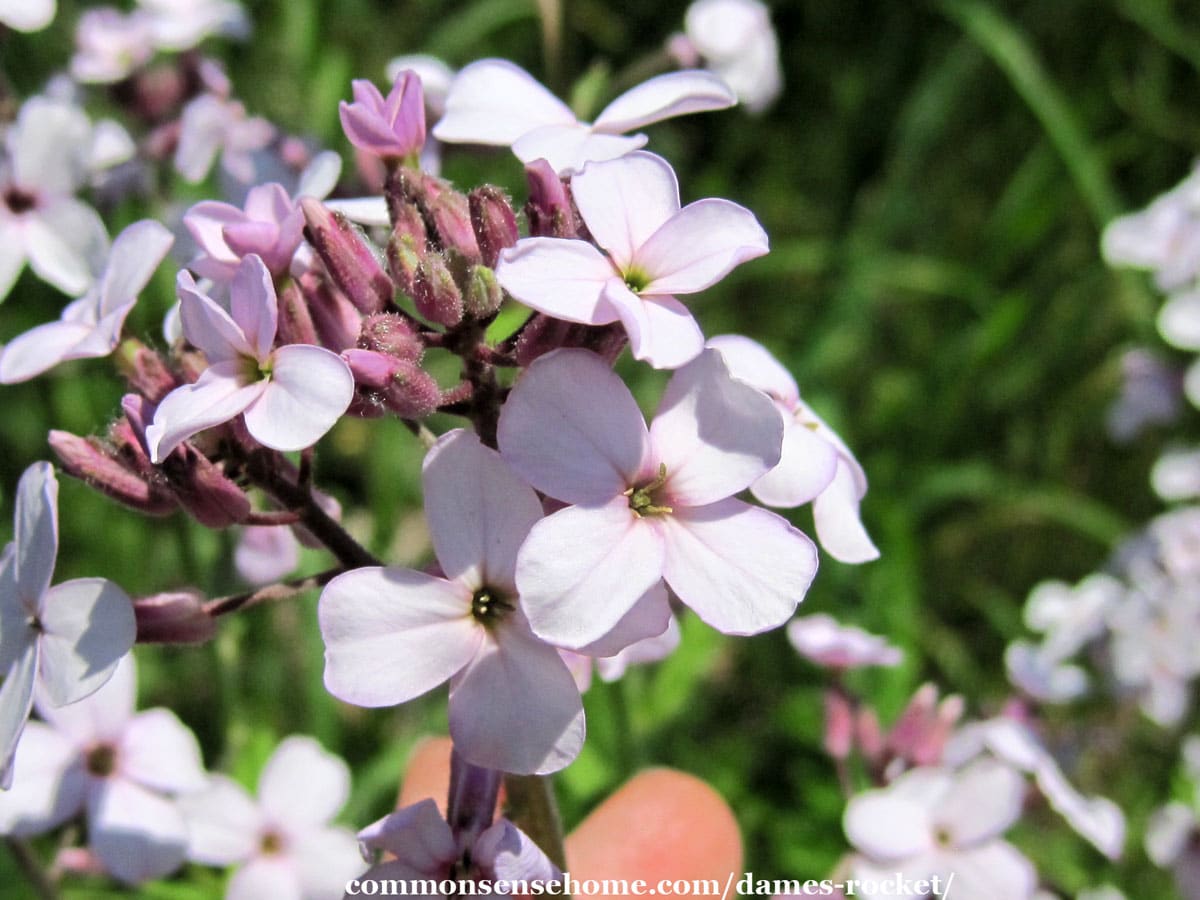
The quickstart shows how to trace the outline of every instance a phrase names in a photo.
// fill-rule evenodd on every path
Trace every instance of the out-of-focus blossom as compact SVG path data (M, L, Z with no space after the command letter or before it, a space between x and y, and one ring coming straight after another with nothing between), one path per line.
M245 37L249 29L249 22L240 4L231 0L137 0L139 8L146 13L151 22L155 48L168 51L180 51L192 48L209 36L222 35L233 37Z
M843 625L828 614L818 613L796 618L787 625L787 637L797 652L818 665L841 670L871 666L896 666L904 659L902 651L888 643L885 639L854 626Z
M1102 574L1087 576L1075 587L1059 581L1043 582L1035 587L1027 600L1024 611L1025 622L1030 629L1043 634L1046 647L1052 658L1064 659L1077 653L1085 644L1104 633L1107 618L1124 596L1125 588L1116 578Z
M91 696L68 706L58 708L39 697L36 710L48 724L30 723L18 747L16 762L19 776L11 792L0 796L0 833L19 836L47 832L86 810L89 846L106 871L125 883L135 884L172 873L183 863L189 833L173 796L203 788L206 782L197 740L172 712L161 707L135 714L136 675L132 656L126 656L113 672L111 680Z
M1102 237L1102 251L1107 262L1114 266L1128 266L1153 271L1158 288L1166 292L1173 292L1189 285L1200 272L1200 169L1195 169L1183 182L1156 199L1144 210L1118 218L1108 225Z
M418 155L424 144L426 135L425 108L420 77L414 72L406 70L397 75L386 98L371 81L359 79L352 82L354 103L339 103L339 116L346 136L354 146L361 150L385 159L403 160Z
M388 80L394 82L400 73L406 70L412 70L419 76L422 85L427 123L435 123L444 115L447 97L456 72L437 57L421 54L398 56L387 63L386 72ZM419 163L421 170L436 175L441 170L441 142L429 134L420 153Z
M673 375L649 430L629 390L600 357L587 351L562 349L536 359L512 391L499 419L498 440L504 458L535 488L570 505L534 525L518 557L516 578L525 610L536 633L559 646L580 650L607 635L644 595L663 581L709 625L730 634L754 634L784 624L804 595L816 571L815 546L783 518L733 497L778 461L783 423L764 394L731 377L719 353L709 350Z
M288 273L293 258L303 239L304 217L302 210L281 185L270 183L250 188L243 209L218 201L203 201L192 206L183 217L184 225L195 240L201 252L188 264L198 275L223 284L231 281L245 257L250 254L257 255L274 278Z
M241 184L249 185L256 181L256 166L253 154L267 147L275 137L275 127L264 118L248 116L242 102L207 93L191 100L183 110L178 143L174 158L175 169L188 181L196 184L206 177L220 152L222 168Z
M718 349L725 358L732 374L766 393L773 400L786 425L780 463L750 487L754 496L765 504L777 507L792 507L812 502L815 528L822 547L841 562L858 563L876 559L880 554L861 523L859 505L867 489L866 476L851 451L840 438L800 397L798 386L788 371L760 344L739 335L721 335L710 340L707 345Z
M71 103L43 97L32 97L23 104L15 123L5 131L5 156L0 158L0 301L7 295L27 261L39 277L70 295L79 296L87 290L108 248L107 233L96 211L73 196L87 178L93 127L81 109Z
M153 22L143 11L125 13L113 7L100 7L85 11L80 17L75 34L76 51L70 62L70 73L75 80L82 83L113 83L123 80L151 59L154 49L152 42Z
M234 563L239 576L251 585L258 586L272 584L295 570L299 562L299 543L291 530L285 527L266 525L260 526L256 525L244 528L234 552Z
M1136 348L1126 352L1121 359L1122 382L1119 396L1109 409L1106 421L1109 434L1116 442L1129 443L1150 426L1173 423L1180 415L1182 394L1179 374L1145 349Z
M405 703L450 679L449 719L455 747L465 760L477 766L525 774L554 772L569 764L579 752L584 738L584 716L578 689L556 651L530 633L514 574L518 549L543 510L534 490L521 482L496 452L483 446L474 434L458 429L443 436L427 455L423 467L426 516L443 578L408 569L360 568L334 578L321 593L318 618L326 647L325 684L332 694L355 705L375 707Z
M230 313L198 289L189 273L181 271L178 281L184 334L191 343L206 354L209 365L196 382L175 389L158 404L153 423L146 430L146 442L152 461L157 464L193 434L243 415L248 432L263 445L282 451L304 449L319 440L348 408L354 392L354 379L346 363L331 351L313 345L292 344L273 349L277 329L278 305L270 274L259 257L252 253L243 260L232 281Z
M648 139L643 133L629 136L625 133L677 115L728 108L736 103L736 96L720 78L708 72L694 70L659 75L624 93L607 106L591 124L580 122L569 108L523 69L503 59L485 59L466 66L455 77L446 100L444 114L432 134L442 142L509 146L524 164L543 157L561 175L580 171L587 162L615 159L643 147Z
M519 301L559 320L598 325L621 321L628 335L632 354L658 368L675 368L694 358L703 349L704 337L689 310L673 295L696 293L716 283L737 265L768 253L768 238L752 212L724 199L702 199L680 209L678 183L667 161L642 151L618 160L591 164L572 180L573 196L585 223L601 250L586 241L543 237L524 238L502 253L495 275L503 288Z
M1158 330L1167 342L1181 349L1195 352L1200 351L1200 290L1190 290L1172 295L1161 309L1158 318ZM1193 406L1200 407L1200 358L1189 366L1184 376L1183 388L1186 396Z
M860 854L851 864L854 877L880 884L898 872L910 881L938 877L943 887L951 878L955 890L974 900L1022 900L1033 897L1038 878L1031 862L1001 837L1020 816L1024 794L1023 778L1010 767L996 760L980 759L958 771L939 767L921 767L906 771L885 788L869 791L852 798L845 812L844 827L848 838Z
M26 470L17 486L13 540L0 555L0 672L4 679L0 687L0 787L7 788L13 783L13 755L31 709L36 686L42 689L47 702L56 706L74 703L96 692L111 677L121 657L134 645L135 623L131 599L116 584L101 578L73 579L51 587L58 549L57 481L50 463L37 462Z
M0 23L21 32L36 32L48 26L56 14L56 0L0 0Z
M1166 868L1176 861L1196 834L1198 823L1196 814L1192 807L1180 802L1172 802L1156 810L1148 822L1145 835L1145 848L1148 856L1157 866Z
M666 629L660 633L647 636L628 644L614 655L604 656L574 651L558 650L570 670L581 693L590 688L593 667L603 682L610 683L620 680L631 666L643 665L660 661L670 655L680 644L682 636L679 626L674 616L669 616Z
M685 31L692 50L700 56L704 66L714 72L733 89L740 103L753 113L762 112L772 104L782 89L782 70L780 65L778 42L767 8L757 0L698 0L689 6L685 19Z
M1050 703L1064 703L1084 695L1088 688L1088 675L1082 667L1067 663L1049 653L1045 646L1018 639L1008 646L1005 653L1005 664L1010 681L1023 692L1033 698Z
M1156 462L1151 472L1151 483L1154 490L1164 501L1172 502L1200 497L1200 449L1166 451Z
M0 383L10 384L28 380L67 360L102 357L111 353L119 343L124 322L146 285L172 245L174 238L164 226L152 220L142 220L126 228L114 241L105 268L88 293L65 308L59 321L41 325L15 338L0 350Z
M317 741L308 737L294 736L283 740L266 763L259 780L257 799L230 778L213 775L206 789L181 797L179 804L188 826L188 859L209 866L239 866L227 885L225 900L256 900L267 897L283 900L319 900L339 895L347 881L363 869L353 832L330 824L348 799L351 773L342 759L324 750Z

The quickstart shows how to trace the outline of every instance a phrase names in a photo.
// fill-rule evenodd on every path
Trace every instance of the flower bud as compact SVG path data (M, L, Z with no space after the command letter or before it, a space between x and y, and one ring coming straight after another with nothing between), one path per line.
M627 342L627 336L621 323L599 326L591 326L554 319L540 314L534 314L516 339L515 353L518 364L526 367L543 354L562 347L577 347L592 350L612 365Z
M574 215L567 187L547 161L539 158L525 167L529 192L529 199L525 207L531 235L564 238L575 238L577 234Z
M125 377L131 388L145 396L153 403L160 402L163 397L179 386L178 380L170 370L162 356L135 338L128 338L120 344L115 355L116 364L119 370Z
M489 185L484 185L471 191L468 197L471 222L484 265L494 268L501 250L514 245L519 237L517 222L508 197L499 188Z
M278 293L278 317L277 340L279 344L319 344L319 339L304 295L295 281L289 280Z
M895 723L888 737L888 748L895 756L912 760L915 749L926 737L934 723L938 691L935 685L928 683L918 689Z
M467 197L453 190L444 190L428 204L427 208L442 248L457 251L469 261L479 263L482 258L472 225L472 219Z
M318 274L309 271L298 279L299 287L307 302L308 310L321 345L336 352L355 345L361 329L362 316L351 302L339 291Z
M379 313L363 318L361 333L357 342L359 348L375 351L418 363L423 355L424 347L414 328L406 318L393 313Z
M364 313L380 312L394 297L394 287L360 230L343 215L329 210L319 201L306 197L299 200L307 224L305 235L317 252L334 282L357 308Z
M912 748L911 758L915 765L936 765L941 761L945 746L953 730L964 711L965 706L962 696L953 695L943 699L937 708L936 714L919 740Z
M362 391L362 403L368 409L383 407L406 419L423 418L436 410L441 401L441 392L435 380L414 362L370 350L350 349L342 354Z
M418 266L414 285L413 298L420 314L430 321L449 327L457 325L463 317L463 300L461 292L444 257L440 254L430 253Z
M399 288L411 296L414 289L417 267L426 254L428 238L425 223L419 209L412 203L402 202L393 209L392 214L395 223L387 247L388 268L392 278Z
M829 690L825 696L825 726L823 744L827 753L835 760L845 760L849 755L853 746L854 729L853 712L845 694L836 690Z
M243 522L251 512L251 505L248 497L234 482L227 477L219 466L186 443L166 458L160 466L179 502L190 515L204 526L218 529Z
M340 119L346 136L355 147L385 159L398 161L415 160L424 145L426 137L425 107L421 80L414 70L404 70L398 74L386 99L370 81L358 80L352 81L353 103L340 102L339 107Z
M202 597L198 592L185 590L158 594L134 600L134 611L137 629L136 636L137 643L201 643L212 639L216 633L216 623L204 610Z
M95 438L83 438L60 430L50 430L48 443L58 457L65 472L86 482L91 486L124 505L148 515L158 516L170 514L177 506L169 493L144 479L120 462L115 453Z
M856 741L864 758L870 763L874 765L879 763L884 755L885 743L881 727L876 712L870 707L861 707L854 723Z
M464 311L466 315L476 319L486 319L498 310L503 300L503 292L492 269L482 265L475 265L470 268L467 289L463 301Z

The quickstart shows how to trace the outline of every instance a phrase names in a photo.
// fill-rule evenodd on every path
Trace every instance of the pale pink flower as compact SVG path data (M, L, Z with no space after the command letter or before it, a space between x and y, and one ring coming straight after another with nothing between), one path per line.
M256 586L267 585L277 581L295 570L299 562L299 544L294 533L289 528L269 525L245 526L234 550L234 565L240 577L250 584Z
M1173 294L1160 310L1157 321L1159 332L1168 343L1183 350L1200 351L1200 290L1193 289ZM1184 393L1193 406L1200 407L1200 360L1194 360L1184 375ZM1200 220L1195 228L1200 233Z
M1165 501L1170 502L1200 498L1200 448L1167 450L1155 463L1151 472L1151 484L1156 494Z
M351 830L329 824L349 799L350 771L342 759L324 750L314 738L295 736L285 739L267 761L259 780L256 799L240 785L225 776L212 776L206 789L181 797L178 802L188 826L188 859L210 866L239 866L227 885L225 900L325 900L338 895L347 881L363 869L355 838Z
M516 384L502 411L497 435L503 457L535 488L570 505L534 525L518 557L516 577L523 605L535 632L550 642L573 650L589 646L609 633L637 602L662 580L709 625L729 634L753 634L781 625L791 616L816 572L816 551L810 540L781 517L733 497L777 463L783 426L767 396L730 376L719 353L710 350L673 375L649 430L629 390L600 357L585 350L558 350L537 359Z
M0 350L0 383L10 384L28 380L67 360L103 357L111 353L120 341L124 321L135 305L140 294L171 247L174 238L164 226L152 220L142 220L127 227L114 241L104 270L86 294L66 307L58 321L42 325L16 337Z
M126 13L112 7L102 7L85 11L80 17L75 32L76 51L70 62L70 74L77 82L105 84L121 81L151 59L154 50L151 40L153 21L141 11Z
M707 345L720 350L734 376L765 392L774 402L785 424L782 452L779 464L750 487L759 502L776 507L792 507L812 502L815 528L822 547L841 562L858 563L876 559L879 553L862 524L859 512L860 503L867 490L866 476L852 453L841 439L800 397L798 386L786 369L760 344L739 335L722 335L710 340Z
M1199 824L1195 810L1187 804L1175 801L1158 808L1151 816L1147 824L1145 836L1145 847L1148 857L1159 867L1166 868L1172 865L1184 852L1197 833Z
M996 760L982 759L957 772L943 767L920 767L906 771L885 788L868 791L851 799L844 816L845 834L861 854L852 864L853 877L879 882L900 872L905 879L920 880L938 876L943 886L953 877L954 892L973 900L1029 900L1038 886L1033 864L1001 836L1020 816L1025 789L1021 775Z
M0 833L20 836L47 832L85 810L90 849L108 872L123 882L134 884L171 873L184 862L187 834L184 820L172 796L200 789L206 784L198 742L172 711L160 707L135 714L136 675L132 656L125 656L109 682L86 699L58 709L39 696L36 709L48 724L30 723L16 753L19 777L11 792L0 796Z
M634 629L626 630L625 624L619 624L615 635L609 635L606 643L613 641L620 643L632 640L615 653L602 646L594 645L575 651L559 649L559 653L570 670L581 693L587 691L591 684L593 668L603 682L610 683L620 680L630 667L661 661L675 651L681 642L682 634L677 621L669 612L669 606L654 607L651 603L641 602L630 613L640 615L647 623L656 609L665 609L667 613L667 627L660 632L641 637ZM657 623L652 623L649 631L658 629Z
M0 23L21 32L37 32L48 26L55 16L56 10L56 0L0 0Z
M227 203L216 201L203 201L192 206L183 217L184 225L200 247L200 252L188 265L198 275L223 284L232 280L242 260L249 254L258 255L274 277L286 275L294 257L303 240L304 216L297 202L276 182L250 188L242 209Z
M243 37L248 32L249 22L241 5L233 0L137 0L139 6L152 21L154 46L161 50L176 52L192 48L209 36L220 35Z
M733 89L740 103L753 113L762 112L774 102L782 88L782 70L780 65L778 41L766 6L757 0L698 0L688 7L685 18L686 35L695 51L702 57L705 67L711 70Z
M1109 223L1102 236L1102 253L1109 264L1151 270L1160 289L1168 293L1185 287L1200 274L1200 169L1194 169L1181 183L1156 199L1145 209L1116 219Z
M6 297L27 261L37 276L70 295L79 296L91 286L96 268L108 248L108 236L96 210L73 197L88 175L88 155L93 140L91 123L81 109L69 102L34 96L23 104L16 120L4 133L6 155L0 158L0 300Z
M902 661L903 653L884 639L855 626L843 625L828 614L819 613L796 618L789 623L787 629L788 639L797 652L818 665L841 670L870 666L896 666Z
M404 703L450 680L450 733L462 758L477 766L525 774L558 771L573 760L582 746L585 722L579 693L557 651L533 637L523 614L514 574L518 548L543 511L535 492L517 478L496 452L484 447L473 433L457 430L444 435L426 456L423 471L427 518L442 577L398 568L360 568L334 578L322 592L318 614L326 649L325 685L334 696L359 706L378 707Z
M584 240L535 237L523 239L501 253L495 275L505 290L522 303L557 319L595 325L620 321L628 333L632 355L658 368L674 368L694 358L704 346L704 338L689 310L673 295L696 293L718 282L737 265L768 252L768 238L751 211L724 199L704 199L680 208L678 185L673 171L665 159L640 151L618 160L591 164L571 181L573 196L590 233L603 252Z
M577 173L588 162L614 159L645 146L646 135L626 133L677 115L728 108L737 102L734 93L718 76L699 70L670 73L654 77L622 94L606 107L592 124L579 122L574 113L527 72L505 59L484 59L464 67L454 79L447 97L444 115L432 133L441 142L509 146L524 164L544 157L559 174Z
M196 184L206 177L220 152L222 168L241 184L250 184L255 181L256 167L252 154L267 147L275 137L275 127L264 118L248 116L242 102L205 93L189 102L182 112L180 135L174 158L175 168L185 180Z
M181 443L199 432L243 415L247 430L257 441L274 449L287 451L307 448L320 439L346 411L353 397L354 383L348 365L336 354L315 345L291 344L274 349L278 314L276 294L270 274L258 256L251 254L242 261L232 281L230 312L197 289L190 274L182 270L178 279L183 329L188 342L204 352L210 365L195 382L175 389L161 401L145 434L152 462L159 463Z
M397 75L386 99L371 81L356 78L352 83L354 103L339 102L339 114L343 129L350 142L359 149L379 157L402 159L418 155L426 137L425 108L420 77L415 72L404 70Z
M78 578L50 587L58 550L58 485L51 464L39 461L26 470L17 487L13 540L0 555L0 673L5 677L0 689L0 787L9 788L13 779L13 755L33 702L35 684L43 689L48 702L58 706L73 703L95 692L111 677L121 657L133 646L136 627L131 599L115 584L102 578Z

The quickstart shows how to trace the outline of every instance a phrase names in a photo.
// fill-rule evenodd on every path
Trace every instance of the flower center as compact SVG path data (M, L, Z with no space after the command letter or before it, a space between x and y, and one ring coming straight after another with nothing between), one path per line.
M263 855L276 855L280 854L284 851L285 845L283 837L273 830L264 833L261 838L260 843L260 850Z
M472 615L478 622L486 627L493 627L505 618L514 609L514 605L500 592L486 585L476 590L473 595L471 611Z
M35 195L23 191L15 187L11 187L3 193L3 202L13 213L18 215L27 212L36 206L37 199Z
M948 828L944 826L939 826L934 829L933 837L936 844L942 848L950 848L953 844L953 838Z
M89 750L86 755L85 763L88 773L97 777L108 777L114 773L116 766L116 755L115 748L108 744L100 744Z
M629 499L629 506L637 517L672 514L673 510L671 506L660 503L657 494L665 484L667 479L667 472L665 464L660 464L657 476L651 481L642 485L636 485L623 492Z
M638 294L647 287L651 280L648 274L639 268L632 267L624 271L623 275L625 283L630 290Z

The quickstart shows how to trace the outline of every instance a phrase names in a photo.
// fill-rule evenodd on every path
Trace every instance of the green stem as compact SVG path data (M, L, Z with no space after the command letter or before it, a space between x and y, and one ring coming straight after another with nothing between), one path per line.
M552 779L548 776L526 776L506 774L504 780L506 799L506 816L518 826L546 855L560 869L566 871L566 862L562 823L554 794Z
M5 837L4 841L19 867L28 880L39 900L61 900L62 896L57 887L43 868L39 860L28 843L22 839L14 837Z

